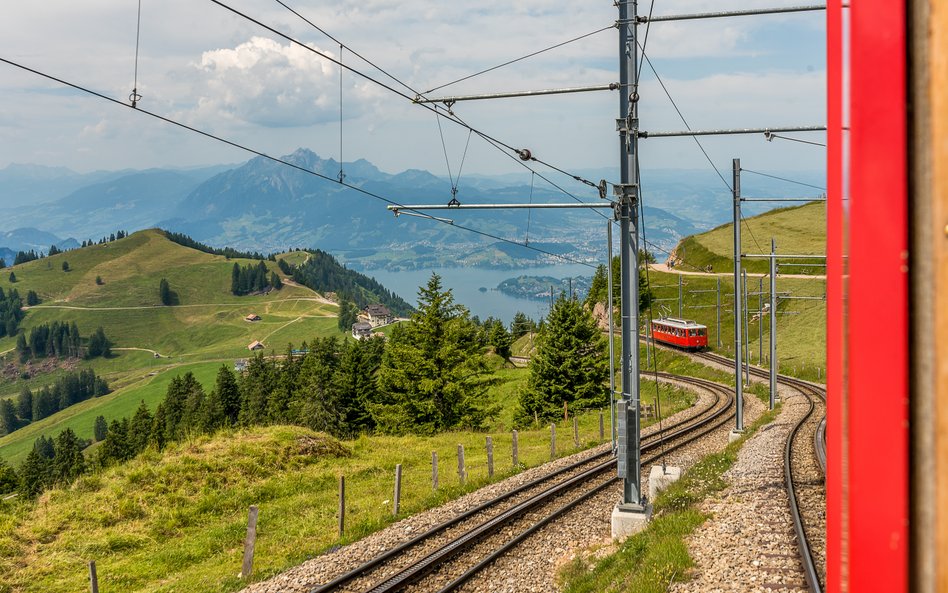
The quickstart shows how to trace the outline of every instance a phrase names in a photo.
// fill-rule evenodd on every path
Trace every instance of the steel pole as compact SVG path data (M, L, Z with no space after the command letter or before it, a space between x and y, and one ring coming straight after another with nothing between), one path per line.
M743 269L742 271L743 311L744 335L745 359L744 365L745 375L745 384L750 385L749 371L750 361L749 338L748 308L747 287L747 282L746 269Z
M612 266L613 250L612 227L613 222L607 219L607 276L608 294L607 298L609 333L609 358L610 380L610 431L613 452L616 448L616 439L615 428L616 422L615 397L616 390L615 379L615 366L614 353L613 282Z
M716 280L716 334L717 346L719 349L722 345L721 336L721 289L720 276Z
M683 319L683 294L682 289L683 283L681 273L678 276L678 317Z
M743 420L743 389L742 366L742 342L740 313L742 309L742 303L740 287L741 253L741 230L740 226L741 218L740 189L740 159L733 159L732 163L733 171L733 227L734 249L734 305L735 365L736 411L736 431L743 431L744 427Z
M770 409L775 408L776 388L777 384L776 379L777 370L776 347L777 334L776 323L776 309L777 303L776 280L776 253L775 240L772 238L772 245L770 263L770 342Z
M619 129L620 151L620 187L616 189L620 194L621 272L622 362L622 395L627 412L620 419L620 427L625 424L624 458L625 463L623 497L623 505L639 505L643 503L640 485L641 464L640 453L639 347L637 338L639 329L638 298L637 225L638 189L635 184L637 177L637 103L632 100L632 95L637 95L636 67L637 55L637 42L634 21L637 15L637 0L618 2L620 23L625 23L619 27L620 75Z
M759 349L758 364L762 366L763 360L763 343L762 339L763 335L762 298L762 283L763 277L759 277L758 300L758 341Z

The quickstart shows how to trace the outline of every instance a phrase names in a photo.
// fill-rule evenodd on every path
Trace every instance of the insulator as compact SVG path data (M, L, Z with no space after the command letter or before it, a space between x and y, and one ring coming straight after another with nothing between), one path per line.
M517 150L519 158L523 161L529 161L533 158L530 150L525 148L518 151Z

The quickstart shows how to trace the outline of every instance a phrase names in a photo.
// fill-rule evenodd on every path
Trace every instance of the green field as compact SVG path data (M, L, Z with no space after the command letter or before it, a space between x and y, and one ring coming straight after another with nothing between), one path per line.
M159 230L138 232L118 241L76 250L15 266L17 282L11 285L6 274L0 278L0 289L16 288L24 298L27 290L35 290L43 301L30 309L21 326L27 334L33 326L56 321L75 322L85 337L101 326L113 345L113 357L69 362L70 369L92 368L109 382L113 393L80 404L0 438L0 456L17 465L28 452L33 441L41 435L53 437L68 426L82 437L91 437L94 418L101 414L109 421L131 414L142 400L153 407L160 400L171 377L192 370L208 389L219 366L250 355L246 345L257 339L265 344L264 354L283 355L288 344L299 345L314 338L345 335L337 329L336 306L310 289L289 283L265 295L237 297L230 293L232 265L248 265L252 260L229 259L188 248L169 241ZM46 368L51 361L40 360L29 363L42 371L29 379L15 365L15 338L0 338L0 364L17 370L0 382L0 398L14 397L25 387L35 390L52 383L68 371L63 368ZM174 306L160 306L157 286L166 277L179 302ZM243 317L254 312L263 320L249 323ZM300 263L306 254L290 253L285 256ZM62 271L62 260L69 262L70 272ZM274 262L266 262L272 271L280 272Z
M825 238L826 218L825 203L818 202L801 206L778 209L759 216L744 219L741 231L742 254L770 254L771 238L775 238L778 254L825 254ZM684 262L679 267L686 271L703 270L710 264L714 272L733 272L733 225L729 223L715 228L710 231L683 239L673 253ZM815 264L809 267L787 266L780 271L787 274L823 275L825 269ZM766 260L745 260L745 267L750 272L767 273L769 264ZM823 264L823 259L811 259L793 263Z

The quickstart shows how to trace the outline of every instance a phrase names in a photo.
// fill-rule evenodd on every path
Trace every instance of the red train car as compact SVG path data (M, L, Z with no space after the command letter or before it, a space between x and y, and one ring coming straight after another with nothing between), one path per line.
M674 318L662 318L657 320L653 320L651 326L652 336L655 341L691 350L703 349L707 347L707 327L694 321Z

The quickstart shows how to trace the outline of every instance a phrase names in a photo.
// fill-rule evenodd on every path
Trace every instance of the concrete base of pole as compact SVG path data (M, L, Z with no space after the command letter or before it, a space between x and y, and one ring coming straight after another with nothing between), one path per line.
M732 430L729 434L728 438L728 442L731 443L737 440L743 436L744 432L743 430Z
M644 506L640 505L626 504L619 504L614 508L611 518L611 526L612 538L616 540L622 540L643 530L651 519L652 511L652 506L648 504Z
M649 500L655 500L659 492L665 489L671 484L679 480L681 476L681 467L664 467L657 465L651 468L648 484L649 492Z

